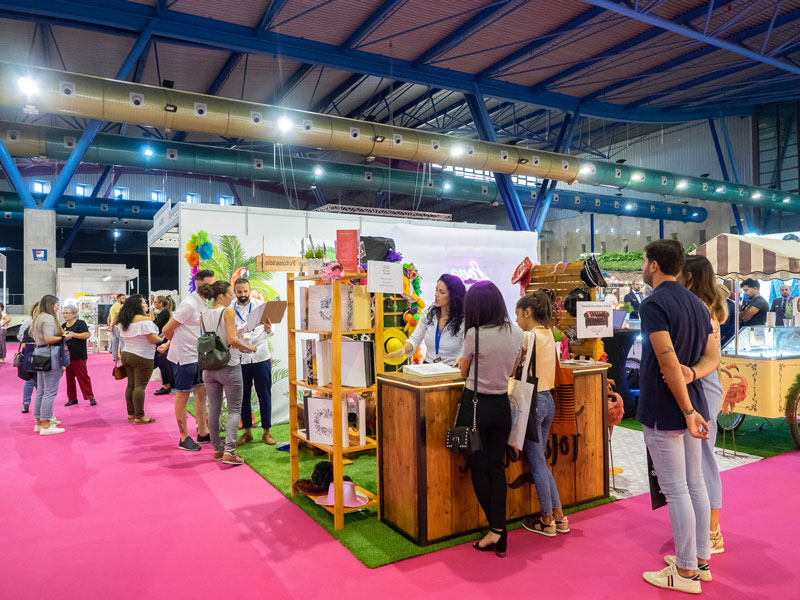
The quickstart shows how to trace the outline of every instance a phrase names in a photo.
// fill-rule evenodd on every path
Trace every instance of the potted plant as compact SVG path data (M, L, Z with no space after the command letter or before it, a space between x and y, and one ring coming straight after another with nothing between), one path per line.
M311 237L309 235L309 248L302 248L302 255L305 259L304 275L315 275L321 270L324 263L326 252L325 244L315 246Z

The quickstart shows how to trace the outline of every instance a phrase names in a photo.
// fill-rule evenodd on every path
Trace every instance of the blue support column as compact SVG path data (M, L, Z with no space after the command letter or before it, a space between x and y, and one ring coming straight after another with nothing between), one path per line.
M42 209L53 210L63 193L89 147L102 126L102 120L92 120L82 135L75 148L66 162L62 171L57 178L41 207ZM152 20L140 35L114 79L123 80L127 79L145 49L149 43L154 25Z
M557 182L553 181L550 186L545 197L541 199L542 203L538 215L536 215L536 223L535 230L540 232L543 228L552 199L552 196ZM556 147L556 152L568 154L570 148L576 125L579 119L579 111L576 111L569 122L567 128L566 134L563 138L563 147Z
M387 192L381 192L378 194L377 201L377 208L385 208L387 203L388 203L388 197L386 193Z
M591 253L595 253L595 217L594 213L590 213L590 249Z
M739 183L740 182L733 155L732 146L728 129L727 124L723 118L720 118L720 125L730 164L734 182ZM752 219L753 211L752 206L745 206L744 210L746 225L748 232L757 232Z
M531 231L529 226L516 190L509 174L493 173L503 202L514 230ZM466 94L465 97L478 131L482 139L493 142L497 141L495 130L482 97L478 94Z
M659 239L662 240L664 239L664 223L663 219L659 219Z
M323 206L327 204L327 202L322 192L318 186L314 186L313 191L316 201L319 206Z
M716 152L721 169L723 178L726 181L731 181L722 151L719 139L713 119L708 119L710 129ZM738 234L742 236L744 232L738 208L733 202L731 205ZM735 174L735 167L732 163L732 167ZM734 175L737 182L739 178ZM747 230L750 230L749 225Z
M4 144L0 139L0 161L7 177L14 187L16 191L23 200L25 208L39 208L32 196L31 192L27 188L18 168L15 163L13 158Z

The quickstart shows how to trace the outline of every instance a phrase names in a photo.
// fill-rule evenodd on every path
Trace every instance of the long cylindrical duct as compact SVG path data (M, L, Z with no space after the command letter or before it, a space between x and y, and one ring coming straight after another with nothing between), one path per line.
M453 175L422 173L406 170L286 157L282 164L274 154L214 148L200 145L98 134L84 157L84 162L261 180L302 186L319 185L349 189L488 203L502 201L495 182L472 180ZM633 200L558 189L553 199L553 206L582 212L702 223L707 217L707 211L703 208L673 203ZM12 123L0 123L0 139L4 140L10 153L17 157L43 157L56 160L65 160L76 145L76 131ZM535 206L538 188L517 186L518 193L524 206Z
M117 219L141 219L152 220L156 212L164 205L160 202L89 198L85 197L64 195L58 202L55 210L58 215L97 217L105 217ZM0 192L0 219L11 219L14 213L22 213L24 209L24 202L18 194L7 192ZM41 200L45 196L40 196Z
M29 66L0 62L0 105L23 110L29 114L51 113L178 130L199 132L385 157L545 178L570 183L579 182L657 194L766 207L773 206L787 210L800 211L800 196L769 189L585 159L563 154L523 148L262 104L253 103Z

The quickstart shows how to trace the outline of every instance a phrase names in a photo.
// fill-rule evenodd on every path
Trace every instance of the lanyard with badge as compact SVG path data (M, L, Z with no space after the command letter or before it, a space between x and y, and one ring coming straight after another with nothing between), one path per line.
M436 363L441 362L442 359L439 355L439 351L441 335L440 325L438 319L437 321L436 331L435 338L435 351L436 357L433 362Z
M238 311L238 308L235 307L234 309L238 319L245 323L246 323L246 318L241 316ZM248 316L251 312L252 310L252 302L250 302L248 306Z

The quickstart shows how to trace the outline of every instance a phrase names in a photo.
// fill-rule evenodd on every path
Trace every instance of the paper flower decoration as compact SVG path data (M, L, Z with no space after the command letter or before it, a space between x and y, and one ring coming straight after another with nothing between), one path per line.
M326 283L331 283L333 280L341 278L344 274L343 266L338 262L332 262L324 265L319 272L319 275L322 281Z
M402 254L398 252L394 249L391 249L388 254L386 258L386 262L402 262L403 258Z
M207 231L200 231L192 235L186 247L186 252L184 256L191 269L191 276L189 284L190 291L194 292L196 288L194 280L194 275L199 271L199 264L201 260L209 260L213 255L213 244L210 242Z

